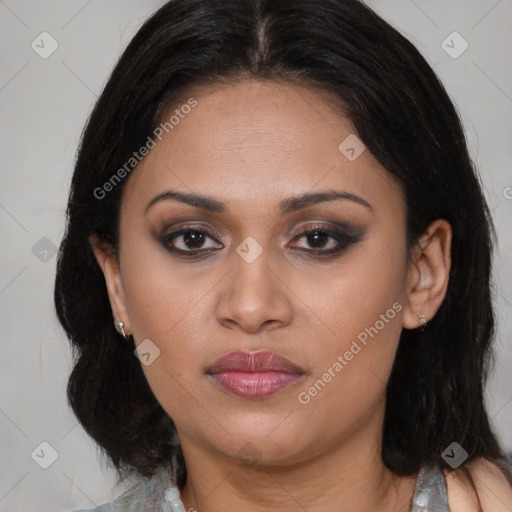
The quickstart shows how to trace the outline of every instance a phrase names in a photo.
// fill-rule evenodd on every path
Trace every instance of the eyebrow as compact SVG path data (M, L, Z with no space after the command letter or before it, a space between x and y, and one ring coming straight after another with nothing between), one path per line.
M318 203L336 200L346 200L354 202L367 208L373 212L372 206L364 199L354 194L345 191L330 190L319 192L307 192L281 201L279 205L279 210L281 214L288 214L305 208ZM191 193L186 193L170 190L166 190L156 196L147 203L144 212L145 215L150 208L160 201L171 200L181 202L206 211L218 213L225 213L227 209L225 204L213 198L202 195Z

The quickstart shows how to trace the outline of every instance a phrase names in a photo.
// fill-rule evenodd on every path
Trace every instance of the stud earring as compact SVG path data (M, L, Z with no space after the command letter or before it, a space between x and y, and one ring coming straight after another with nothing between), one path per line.
M419 316L418 314L418 319L420 323L420 330L423 332L427 324L427 321L424 314L420 314Z
M123 339L128 339L128 337L125 332L124 329L124 323L120 321L116 322L113 323L115 323L115 327L118 333L122 335L125 338Z

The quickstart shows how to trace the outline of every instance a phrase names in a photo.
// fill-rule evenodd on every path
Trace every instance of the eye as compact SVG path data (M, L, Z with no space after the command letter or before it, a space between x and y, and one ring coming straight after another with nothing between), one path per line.
M306 245L302 247L294 242L291 246L292 248L310 255L328 255L339 253L360 240L361 234L341 224L339 228L328 227L321 225L311 225L304 228L295 236L294 240L304 240ZM191 226L185 227L162 238L162 242L166 249L173 253L180 255L194 256L202 256L217 249L222 249L222 244L211 234L206 230Z
M215 246L205 246L205 242L209 239L216 242L215 238L206 231L197 228L185 227L167 236L162 240L164 244L169 250L180 253L203 252L201 251L216 248Z
M294 240L300 240L304 239L306 243L311 248L292 246L299 250L314 254L331 254L339 252L345 249L352 244L358 241L359 237L352 234L349 229L336 229L330 228L320 225L308 226L301 230Z

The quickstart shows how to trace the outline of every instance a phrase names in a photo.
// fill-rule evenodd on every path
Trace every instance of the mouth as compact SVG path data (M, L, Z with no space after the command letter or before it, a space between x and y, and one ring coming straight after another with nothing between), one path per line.
M262 399L274 394L302 379L306 373L304 369L285 358L269 351L248 352L240 351L227 354L218 359L207 369L206 374L216 384L225 390L237 396L248 399Z

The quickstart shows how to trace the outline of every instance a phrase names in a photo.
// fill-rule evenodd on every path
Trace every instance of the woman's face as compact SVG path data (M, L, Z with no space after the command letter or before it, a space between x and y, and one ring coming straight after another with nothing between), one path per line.
M257 459L270 465L303 461L350 439L374 437L383 421L385 389L399 340L409 289L405 234L405 202L400 188L353 136L354 130L318 93L288 85L245 81L236 85L190 89L190 94L198 103L181 118L131 174L124 188L120 219L120 280L122 287L115 308L138 345L144 340L142 368L156 397L175 423L185 452L195 446L227 457ZM232 371L209 374L215 360L231 352L264 350L278 354L296 365L297 373ZM210 208L166 196L146 206L165 191L208 198ZM316 195L332 193L330 201Z

